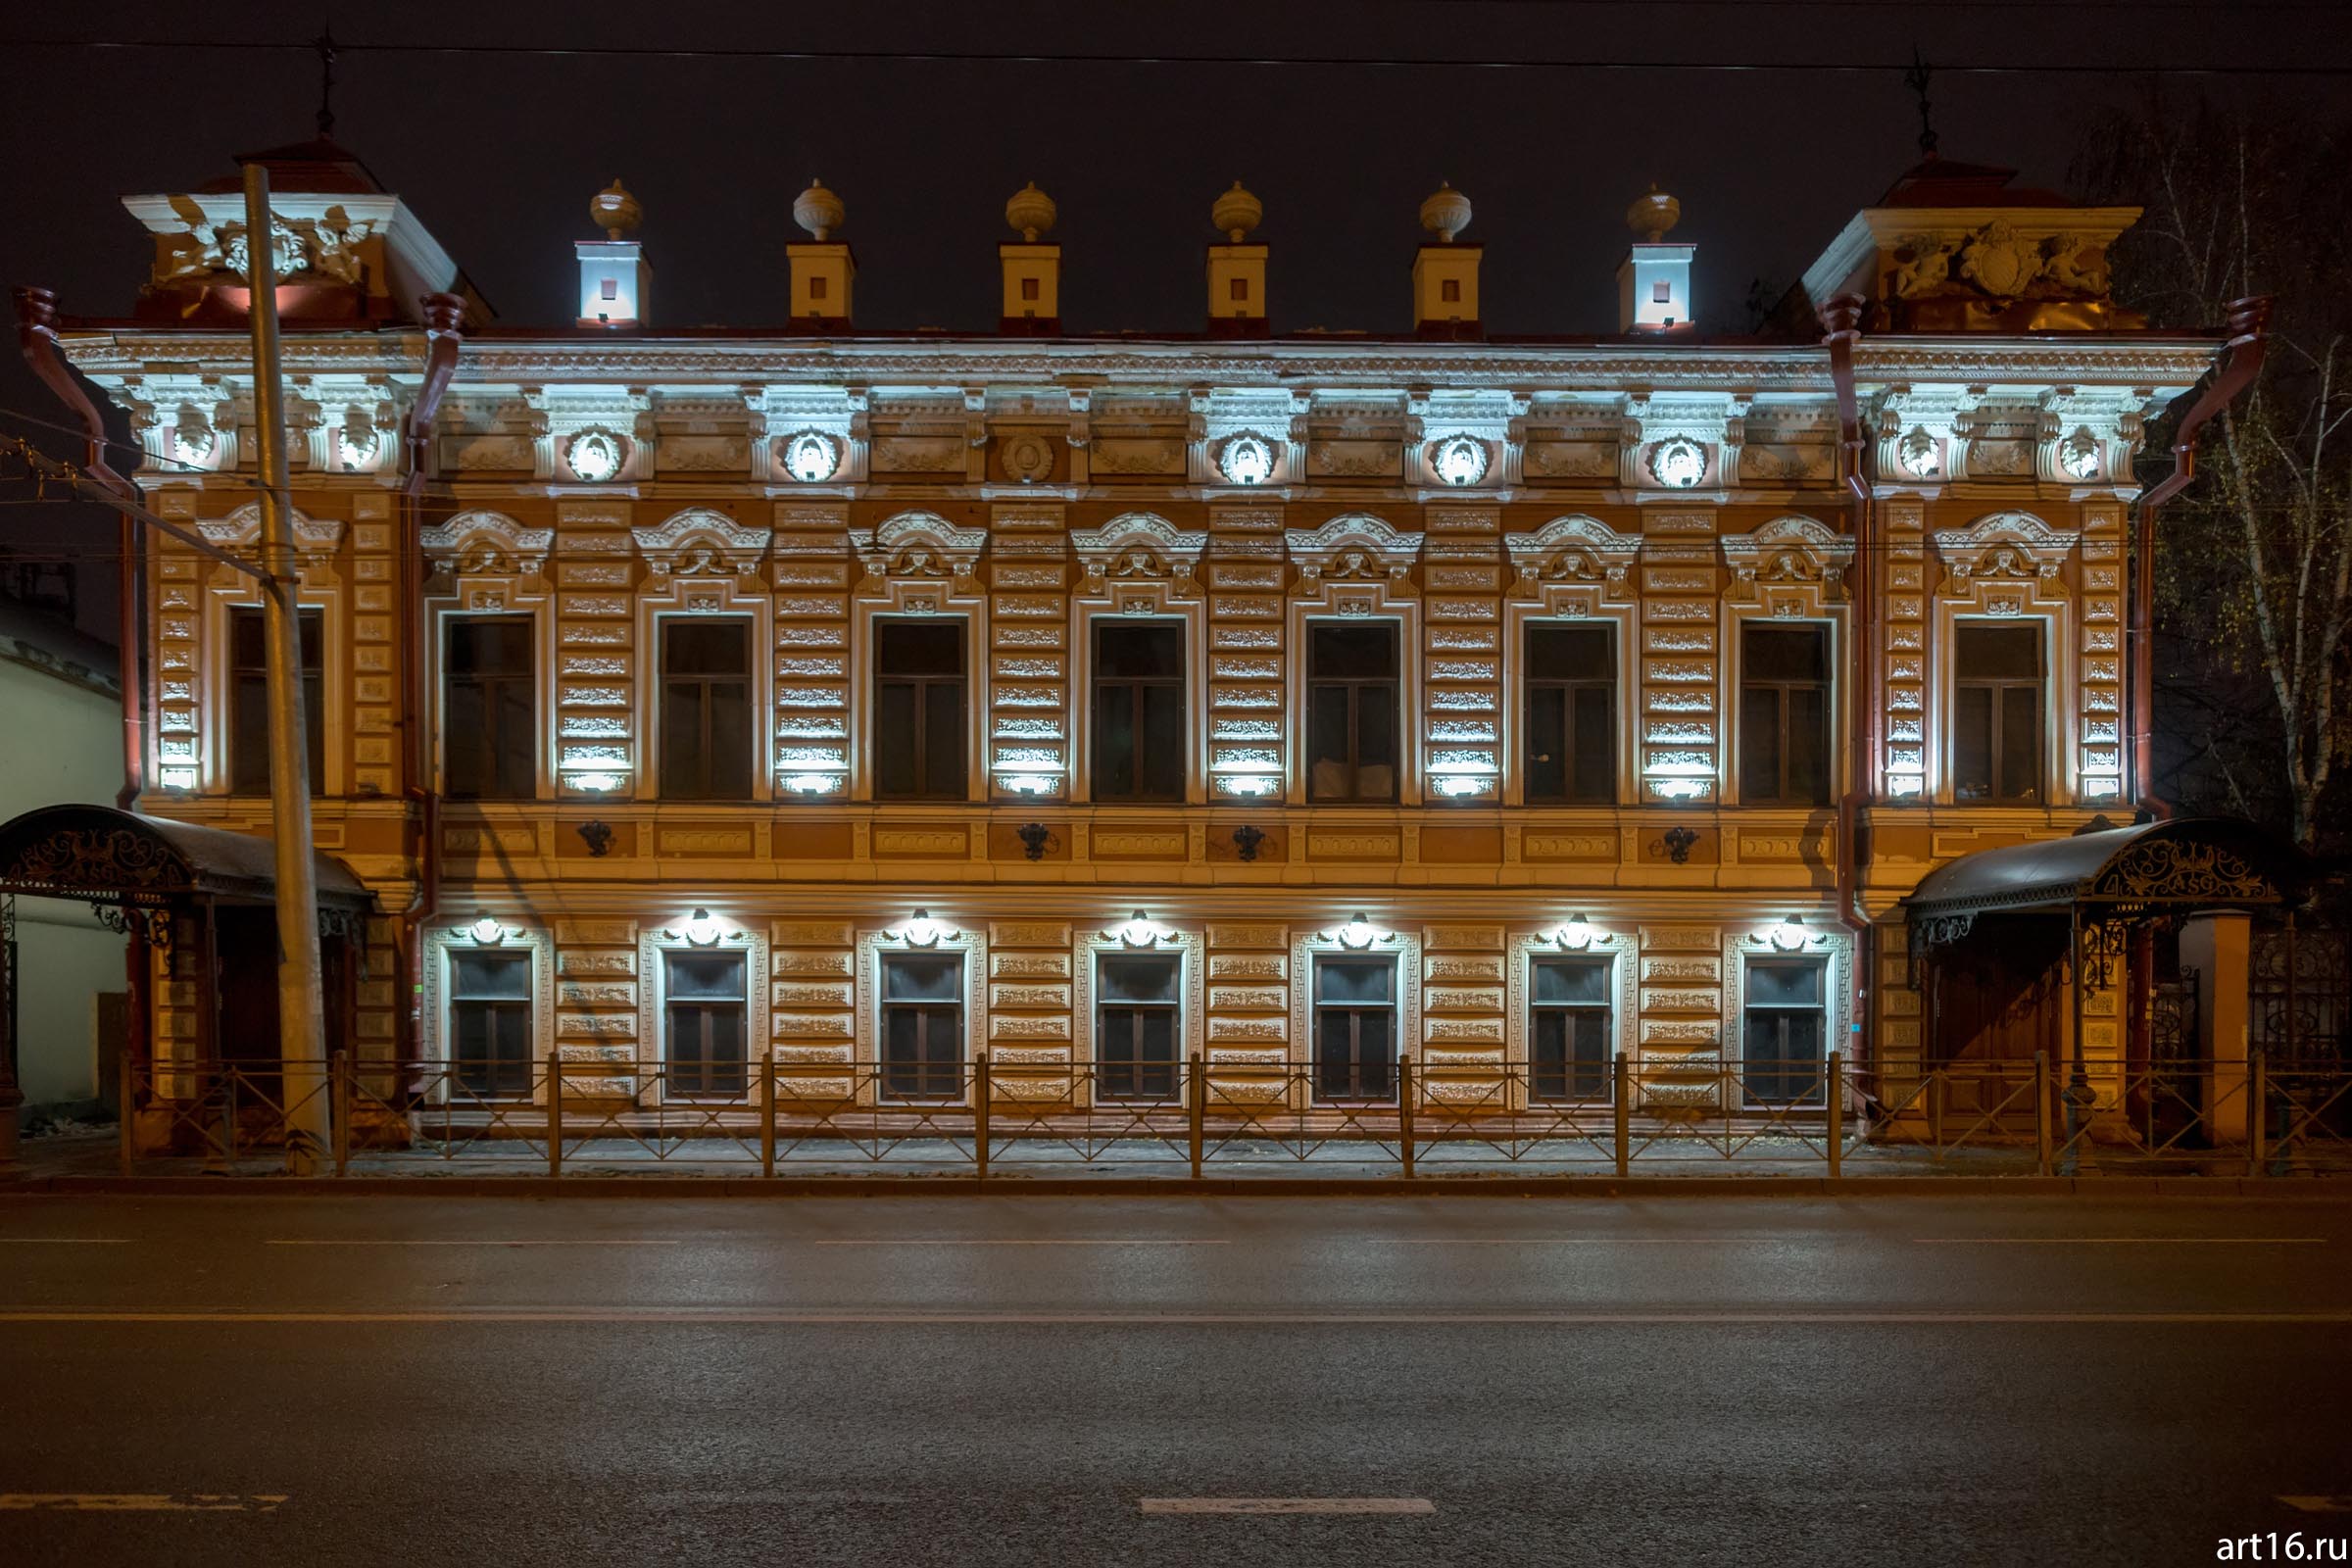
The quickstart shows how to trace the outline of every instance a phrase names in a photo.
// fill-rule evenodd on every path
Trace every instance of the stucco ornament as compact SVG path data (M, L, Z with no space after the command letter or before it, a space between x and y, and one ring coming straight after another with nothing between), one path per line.
M1436 235L1443 242L1451 243L1472 219L1472 208L1468 198L1443 180L1439 189L1424 200L1418 212L1423 228Z
M1647 464L1650 473L1659 484L1673 488L1689 488L1696 486L1704 475L1706 465L1705 451L1695 442L1687 437L1677 436L1661 442L1652 449Z
M1229 243L1242 244L1249 233L1256 228L1262 218L1262 203L1237 179L1229 190L1221 194L1212 206L1212 224L1227 235Z
M1922 426L1915 426L1901 438L1897 457L1904 470L1917 477L1932 477L1939 468L1937 447L1935 438Z
M348 411L345 419L337 433L337 453L341 466L348 472L362 469L376 457L381 440L381 434L368 411L355 407Z
M808 186L796 199L793 208L794 220L818 242L830 241L845 222L846 209L840 198L812 176Z
M1951 258L1950 245L1936 237L1926 234L1908 234L1897 239L1898 250L1908 252L1910 259L1897 265L1890 276L1890 283L1897 297L1907 299L1934 292L1948 280Z
M618 474L624 462L624 451L620 438L612 432L600 429L587 429L574 434L564 447L565 463L575 476L584 481L598 483L611 480Z
M1024 243L1037 243L1044 234L1050 231L1057 218L1057 210L1054 201L1031 181L1007 201L1004 212L1007 224L1021 233Z
M2037 243L2020 238L2008 223L1995 219L1968 238L1959 250L1960 274L1996 298L2012 298L2022 294L2041 271L2042 257Z
M211 458L218 446L218 435L203 414L191 407L183 407L174 425L172 442L173 454L181 464L199 465Z
M833 478L840 467L840 448L833 438L821 432L810 430L798 432L783 441L783 463L788 473L796 480L807 483L819 483Z
M1022 483L1033 483L1050 477L1054 465L1053 451L1046 438L1033 432L1010 437L1003 446L1001 460L1006 476Z
M1268 443L1256 434L1245 433L1230 437L1219 451L1218 465L1221 472L1229 482L1242 485L1260 485L1270 480L1273 468L1273 453Z
M2088 479L2096 477L2100 470L2100 460L2097 440L2086 427L2080 427L2060 444L2057 455L2058 465L2062 471L2075 479Z
M1488 453L1484 444L1466 435L1457 435L1433 444L1431 456L1432 469L1445 484L1467 487L1485 477L1489 465Z

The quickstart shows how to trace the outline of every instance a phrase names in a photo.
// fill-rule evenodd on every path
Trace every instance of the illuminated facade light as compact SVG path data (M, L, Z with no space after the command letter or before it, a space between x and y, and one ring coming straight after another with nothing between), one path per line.
M1258 485L1266 483L1273 475L1274 456L1270 445L1258 435L1245 433L1228 438L1219 454L1219 469L1229 482L1239 485Z
M1057 792L1060 782L1059 774L1035 772L1002 773L997 775L997 788L1007 793L1033 795L1049 795Z
M1590 948L1594 933L1585 914L1581 912L1573 915L1554 932L1555 944L1564 950L1581 951Z
M909 947L920 948L932 948L945 938L954 936L956 932L953 927L932 919L924 908L917 908L902 926L890 934Z
M583 430L571 437L564 449L565 463L577 479L593 483L607 482L618 474L623 463L623 454L618 438L607 430Z
M1387 939L1393 935L1372 925L1363 911L1357 911L1348 922L1325 935L1348 951L1364 951L1378 941Z
M1484 444L1466 435L1457 435L1437 444L1433 450L1432 466L1439 479L1447 485L1464 486L1476 484L1486 475L1489 464L1488 453Z
M1793 952L1802 948L1807 940L1807 933L1800 915L1791 913L1768 933L1768 939L1773 947L1783 952Z
M1659 443L1651 452L1647 466L1654 479L1661 485L1672 488L1689 488L1696 486L1705 474L1707 459L1703 448L1688 437L1676 436Z
M715 944L722 933L722 925L707 908L697 907L691 913L681 933L690 945L708 947Z
M503 942L505 933L503 927L490 915L486 913L476 919L468 928L468 933L476 946L495 946Z
M843 780L840 774L804 772L785 775L780 780L780 785L787 793L808 796L835 794L840 790Z
M1275 794L1280 789L1280 781L1276 776L1268 774L1250 774L1247 775L1221 775L1216 782L1221 793L1244 798L1261 798Z
M832 437L816 431L802 431L788 438L785 445L784 466L794 479L807 483L819 483L832 479L840 468L841 449Z
M1152 920L1141 908L1135 910L1129 919L1116 927L1108 934L1115 937L1123 946L1132 949L1149 949L1174 934Z
M1490 792L1493 782L1491 777L1455 774L1432 778L1430 784L1434 792L1444 797L1458 799L1480 796Z
M1709 781L1696 778L1650 778L1645 781L1645 790L1654 798L1671 801L1693 801L1707 798L1709 791Z
M626 781L626 775L612 772L589 772L569 775L565 781L575 789L587 792L602 794L614 792L622 788Z

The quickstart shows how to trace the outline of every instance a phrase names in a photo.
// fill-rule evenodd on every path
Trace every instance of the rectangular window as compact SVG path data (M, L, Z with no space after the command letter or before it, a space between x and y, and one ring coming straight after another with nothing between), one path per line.
M1391 1101L1395 1099L1396 1051L1396 965L1394 959L1318 956L1313 967L1314 1096L1324 1102Z
M958 956L886 956L882 960L881 1068L885 1093L899 1100L956 1100L963 1093L963 1000L962 959Z
M229 780L232 793L267 795L270 789L266 627L262 609L234 609L230 615L231 701ZM317 796L324 793L322 625L318 610L301 610L298 618L310 793Z
M1315 622L1308 626L1307 680L1308 800L1315 801L1396 801L1399 748L1397 626L1393 622Z
M449 955L451 1063L459 1086L465 1093L487 1098L527 1098L532 1088L531 955L521 952L453 952Z
M743 955L665 952L666 1053L668 1093L675 1097L742 1095L748 1088L746 964Z
M1537 958L1532 963L1530 998L1530 1098L1540 1102L1605 1101L1611 1097L1612 1074L1609 995L1610 960L1599 958Z
M1652 297L1654 303L1670 303L1672 299L1671 282L1663 280L1653 282L1653 293Z
M1186 769L1184 723L1183 628L1179 623L1098 620L1094 625L1093 797L1101 801L1182 801Z
M1443 302L1455 303L1461 299L1459 279L1446 278L1441 281L1441 298Z
M821 275L809 277L809 297L813 300L825 300L828 295L828 279Z
M1832 796L1827 627L1819 624L1764 625L1750 623L1741 629L1740 772L1741 804L1827 806Z
M1181 960L1174 956L1103 956L1099 968L1096 1033L1099 1095L1104 1099L1171 1101L1176 1098L1180 1017L1179 987Z
M1024 301L1037 301L1040 297L1040 280L1034 277L1025 277L1021 279L1020 296Z
M1236 277L1229 279L1229 299L1236 302L1246 302L1249 297L1248 281L1244 278Z
M680 800L748 800L752 796L755 717L752 694L751 622L743 618L664 618L661 623L662 657L660 788L663 797Z
M2038 625L1987 625L1963 622L1956 627L1952 779L1957 801L2028 805L2041 799L2042 706L2045 681Z
M875 623L874 794L877 800L963 800L966 796L967 750L965 724L964 626L961 620L880 620Z
M1745 994L1742 1023L1742 1077L1745 1102L1758 1105L1822 1104L1826 1099L1824 984L1826 967L1817 960L1750 961L1745 971Z
M445 663L444 745L445 794L458 799L528 799L536 793L535 685L531 619L527 615L456 618L449 625Z
M1524 689L1527 753L1524 797L1529 804L1607 804L1615 799L1614 711L1615 669L1612 633L1605 627L1535 623L1527 628Z

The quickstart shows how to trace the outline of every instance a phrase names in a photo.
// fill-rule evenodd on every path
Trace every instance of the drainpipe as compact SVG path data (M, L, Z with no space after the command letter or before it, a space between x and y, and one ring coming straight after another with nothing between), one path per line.
M409 1060L421 1054L417 1009L423 979L424 928L438 913L441 799L431 783L429 698L425 683L422 526L422 499L430 443L440 401L454 377L462 345L460 334L466 303L457 295L442 293L422 298L428 344L421 380L404 431L407 467L400 498L398 525L403 621L403 684L407 714L403 797L415 808L417 824L416 892L402 916L403 970L410 989L399 1011Z
M1848 696L1850 723L1848 784L1837 805L1836 913L1855 939L1844 1057L1858 1073L1876 1071L1870 1007L1877 958L1876 927L1859 906L1862 817L1881 766L1879 717L1875 674L1875 626L1879 587L1875 507L1864 461L1865 433L1856 389L1854 356L1865 300L1852 293L1832 298L1820 309L1840 424L1840 468L1850 504L1854 558Z
M2174 805L2155 794L2153 744L2153 568L2157 520L2163 506L2188 486L2195 474L2196 446L2203 426L2236 398L2259 372L2267 348L2265 327L2272 304L2270 296L2254 296L2231 302L2225 316L2230 336L2198 399L2177 428L2173 445L2174 470L2141 497L2134 534L2134 567L2131 612L2133 777L2134 800L2160 821L2173 815Z
M144 528L129 510L119 510L120 585L119 661L122 736L123 781L115 801L119 810L133 809L145 786L145 683L143 675ZM81 468L93 480L134 508L141 502L137 486L106 463L106 434L102 416L59 355L56 293L42 287L20 287L14 290L20 349L33 372L81 423L86 444ZM124 944L125 1024L122 1053L135 1065L151 1060L151 959L145 944L135 939ZM0 1064L0 1166L13 1156L22 1093L4 1064ZM125 1102L118 1113L128 1122L137 1107ZM130 1075L118 1073L118 1082L129 1081Z
M2174 815L2175 805L2157 794L2154 780L2153 667L2154 564L2158 519L2164 505L2186 488L2195 475L2196 448L2203 426L2234 401L2260 370L2267 348L2265 327L2273 300L2266 295L2232 301L2225 314L2230 336L2202 392L2175 431L2172 472L2141 496L2136 517L2130 623L2133 797L2138 806L2159 821ZM2152 1057L2154 928L2143 921L2133 927L2127 964L2130 989L2126 1051L2128 1071L2138 1068Z

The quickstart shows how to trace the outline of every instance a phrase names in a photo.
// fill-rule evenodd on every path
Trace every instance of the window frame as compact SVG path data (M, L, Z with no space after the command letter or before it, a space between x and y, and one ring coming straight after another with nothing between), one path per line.
M1621 686L1624 670L1616 619L1531 615L1518 618L1514 628L1519 658L1516 725L1513 743L1518 804L1545 807L1593 807L1619 805L1624 768ZM1574 704L1576 692L1597 688L1606 700L1607 790L1598 797L1580 797L1575 793ZM1541 677L1534 670L1533 642L1540 630L1592 630L1603 638L1608 654L1608 673L1602 677ZM1560 693L1564 704L1562 734L1571 749L1564 770L1568 791L1560 796L1537 795L1532 790L1535 701L1538 691Z
M738 1100L752 1095L758 1055L754 1046L752 994L753 966L750 955L737 945L703 947L680 944L666 946L661 950L662 1101L690 1102ZM731 1003L714 998L678 998L672 994L673 967L677 961L730 957L737 962L743 981L743 995ZM710 1052L711 1019L730 1006L738 1011L741 1057L738 1082L732 1087L708 1081L720 1063ZM681 1059L678 1054L678 1015L681 1009L692 1009L700 1022L705 1055L699 1065L706 1081L696 1087L681 1087Z
M436 679L439 723L437 760L443 795L450 800L471 802L505 802L536 800L544 794L543 652L540 646L540 616L527 608L495 611L456 612L434 615L438 663ZM529 787L520 793L460 793L455 787L451 744L451 698L459 678L450 653L460 624L489 620L511 620L524 625L529 662L519 682L528 692L530 716L524 746L530 779ZM504 675L497 679L514 684L517 677ZM484 712L494 711L494 706L485 699ZM485 755L495 757L496 746L485 748Z
M1526 1097L1528 1103L1553 1105L1608 1104L1614 1102L1614 1059L1617 1053L1616 960L1607 954L1588 952L1529 953L1525 987ZM1563 1066L1563 1093L1554 1095L1539 1092L1541 1021L1551 1014L1571 1019L1596 1015L1600 1021L1601 1049L1597 1093L1575 1094L1576 1073L1574 1030L1569 1031ZM1600 976L1600 1001L1566 1003L1542 1001L1537 976L1544 967L1574 965L1594 968Z
M1841 769L1838 713L1843 695L1838 675L1838 623L1823 616L1748 616L1734 618L1738 664L1732 683L1731 719L1735 727L1728 772L1738 805L1811 811L1825 809L1838 799ZM1823 675L1817 680L1757 679L1749 671L1748 632L1799 629L1810 629L1821 639ZM1788 794L1789 770L1789 693L1812 688L1821 692L1822 755L1820 795L1814 800L1793 799ZM1776 693L1777 743L1779 748L1778 788L1771 796L1752 796L1747 789L1747 753L1751 742L1746 715L1748 693L1761 688Z
M1404 779L1411 747L1405 674L1407 656L1404 622L1395 616L1341 616L1315 615L1304 622L1306 646L1299 651L1300 722L1295 735L1303 802L1307 805L1376 807L1409 804ZM1335 687L1348 692L1348 772L1352 785L1364 768L1360 742L1361 692L1386 687L1392 705L1394 749L1391 791L1383 797L1370 797L1357 792L1337 796L1321 796L1315 790L1311 735L1317 691ZM1386 628L1394 655L1392 674L1384 679L1349 676L1319 677L1314 672L1315 640L1323 631L1358 629L1376 626Z
M746 804L762 799L763 708L760 672L763 661L760 619L741 609L719 612L655 615L646 749L651 753L650 773L655 799L695 804ZM740 683L745 690L746 774L742 793L718 793L710 788L709 754L714 705L710 689L723 683ZM665 745L673 684L682 680L702 687L703 789L681 793L675 789ZM742 628L745 653L742 674L697 672L674 676L669 667L669 639L674 629L724 624Z
M1752 953L1741 956L1741 987L1738 1017L1740 1067L1738 1077L1741 1108L1780 1111L1827 1109L1827 1060L1835 1038L1837 966L1831 953L1769 955ZM1803 1059L1786 1054L1786 1019L1806 1015L1816 1020L1816 1045L1810 1085L1799 1095L1776 1098L1757 1095L1756 1084L1761 1075L1776 1084L1785 1084L1795 1073L1801 1073ZM1751 979L1758 971L1811 969L1818 977L1818 999L1808 1006L1757 1003ZM1783 1055L1772 1059L1778 1064L1760 1075L1748 1052L1750 1018L1759 1012L1782 1019Z
M259 603L228 605L223 622L223 703L220 711L224 736L221 777L224 792L235 796L266 797L270 793L267 716L267 610ZM329 797L327 773L331 756L325 696L329 656L327 612L324 606L297 603L298 643L308 643L318 656L315 669L306 658L302 674L307 768L312 799ZM262 766L258 783L250 780L243 752L247 736L237 717L247 679L258 680L263 690L264 724L260 740ZM256 625L263 649L263 662L251 666L239 658L240 629L246 624ZM315 640L300 637L305 624L318 628Z
M1185 1004L1186 957L1181 951L1155 949L1147 952L1102 951L1094 952L1091 1018L1095 1099L1116 1103L1173 1105L1181 1103L1185 1084L1187 1017ZM1122 1092L1112 1089L1111 1061L1105 1052L1110 1032L1106 1015L1114 1009L1135 1013L1136 1035L1132 1070L1138 1079L1147 1068L1163 1064L1143 1062L1139 1025L1149 1011L1167 1015L1170 1055L1165 1066L1167 1088L1159 1093L1137 1088ZM1164 1001L1107 1000L1102 979L1105 970L1117 964L1167 963L1171 969L1170 996Z
M1405 1054L1403 992L1407 983L1400 953L1394 952L1366 953L1325 950L1312 953L1304 977L1309 1027L1305 1047L1307 1054L1307 1087L1310 1103L1321 1106L1373 1106L1399 1102L1401 1074L1398 1068ZM1386 969L1390 982L1388 999L1384 1004L1325 1003L1320 980L1326 968ZM1333 1013L1345 1013L1350 1017L1350 1058L1348 1076L1353 1092L1336 1095L1327 1091L1322 1046L1325 1017ZM1387 1016L1389 1049L1386 1093L1362 1093L1363 1065L1361 1033L1363 1016L1376 1013Z
M959 718L959 741L963 777L960 788L952 792L923 790L912 793L884 793L878 764L869 760L866 781L868 799L877 804L932 805L970 801L973 797L976 769L981 762L973 757L975 736L985 730L974 718L982 711L974 697L976 653L971 617L959 614L935 615L875 613L868 626L869 667L863 701L869 729L879 732L883 686L886 681L913 681L918 693L918 708L932 689L952 685L947 677L928 675L910 677L886 674L882 667L882 644L892 628L956 625L959 669L952 684L960 695L953 700ZM915 724L918 773L924 771L923 724Z
M539 956L530 947L503 942L495 946L444 944L443 953L444 982L444 1059L451 1075L450 1090L469 1101L527 1103L533 1100L541 1069L538 1048L539 1030L536 966ZM525 1050L520 1065L521 1079L519 1089L466 1082L459 1052L461 1012L468 1006L490 1007L495 1015L519 1011L523 1017ZM524 997L518 1001L511 998L476 998L461 995L458 980L461 959L489 957L521 963L524 973Z
M1086 800L1106 805L1181 805L1189 799L1193 769L1191 658L1192 627L1185 618L1166 614L1146 615L1089 615L1083 620L1087 676L1085 687ZM1174 689L1178 700L1178 751L1173 791L1105 794L1102 767L1102 730L1100 703L1105 688L1127 688L1132 711L1131 732L1139 739L1138 780L1143 776L1140 717L1146 689ZM1165 629L1176 637L1176 673L1171 676L1104 676L1100 639L1106 629Z
M918 949L902 947L877 953L875 971L876 1047L873 1061L877 1098L889 1104L958 1104L968 1101L972 1082L972 1054L969 1006L971 955L957 950ZM918 1049L929 1044L929 1023L941 1014L952 1014L953 1054L949 1062L937 1065L920 1056L914 1064L919 1079L927 1080L934 1071L945 1069L955 1080L952 1088L935 1092L926 1089L908 1090L897 1083L888 1055L892 1017L904 1011L918 1019ZM947 961L956 964L956 998L951 1002L932 1000L893 1000L888 992L891 965L906 961Z
M1952 805L2034 809L2048 803L2051 795L2051 745L2049 733L2052 705L2051 622L2042 616L1986 616L1962 614L1950 621L1951 653L1947 717L1945 725L1946 786ZM2028 630L2034 637L2037 672L2032 676L1971 676L1962 662L1962 638L1968 631L1977 630ZM2030 793L2022 796L1997 795L2005 746L2001 697L2013 690L2032 690L2034 700L2034 715L2031 730L2034 750ZM1986 756L1988 762L1988 792L1981 797L1964 796L1960 768L1963 693L1973 689L1988 692Z

